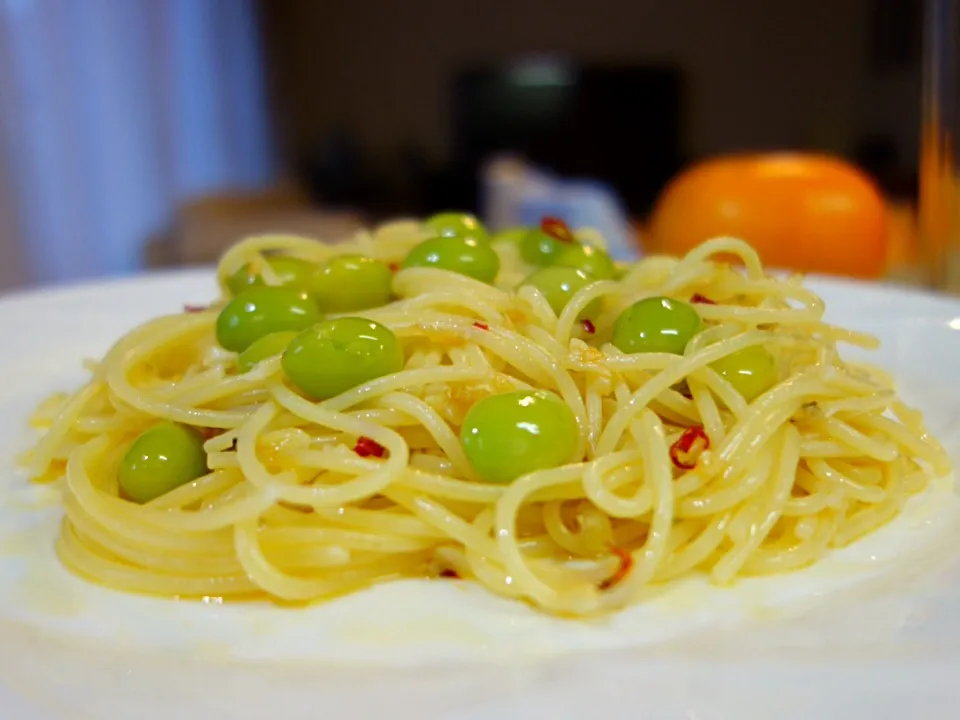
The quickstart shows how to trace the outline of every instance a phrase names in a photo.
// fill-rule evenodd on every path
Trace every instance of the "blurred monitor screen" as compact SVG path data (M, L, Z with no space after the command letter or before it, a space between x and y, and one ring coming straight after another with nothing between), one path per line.
M599 178L614 186L632 212L639 214L648 210L660 188L682 164L680 147L683 79L675 68L646 66L600 67L540 58L495 67L466 70L456 77L454 96L454 148L456 165L464 172L474 172L489 154L508 150L521 153L533 162L563 175Z

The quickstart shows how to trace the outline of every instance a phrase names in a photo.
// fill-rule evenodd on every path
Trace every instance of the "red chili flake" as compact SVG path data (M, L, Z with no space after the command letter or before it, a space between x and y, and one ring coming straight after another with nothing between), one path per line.
M561 219L554 217L544 217L541 222L541 230L551 237L561 242L568 243L574 242L574 236L568 225Z
M486 331L489 330L489 326L485 323L483 323L478 321L473 323L473 327Z
M705 304L716 305L717 303L709 298L699 293L695 293L691 298L690 302L696 304Z
M621 548L615 547L611 547L611 552L618 557L620 564L617 570L608 578L599 583L598 588L602 591L608 590L621 582L628 576L632 569L633 565L633 557L631 553Z
M383 446L370 438L361 435L358 439L353 452L362 457L368 457L372 456L380 458L385 456L386 450Z
M399 263L393 262L388 265L388 266L391 272L395 273L396 272L400 269L400 267Z
M697 459L701 452L710 447L709 439L701 425L688 427L678 440L671 445L669 453L672 461L678 468L686 470L693 469L696 465Z
M595 334L596 330L594 323L589 319L584 319L581 324L584 330L587 334Z
M203 312L209 309L209 306L205 306L193 305L188 304L184 306L184 313L196 313Z
M451 569L444 569L440 571L439 576L442 578L457 579L461 579L457 572Z

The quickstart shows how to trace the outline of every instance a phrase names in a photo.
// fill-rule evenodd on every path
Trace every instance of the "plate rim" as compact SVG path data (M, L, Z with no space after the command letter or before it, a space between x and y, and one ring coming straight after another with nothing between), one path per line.
M101 293L109 295L130 292L139 299L152 292L163 292L182 283L195 284L199 289L204 283L215 289L212 265L146 272L120 277L84 281L67 285L42 286L0 295L0 317L27 305L68 302L82 297L91 300ZM812 275L805 278L804 285L817 293L853 292L881 305L903 300L908 300L905 312L914 314L917 301L925 309L922 314L940 319L949 315L960 315L960 298L919 288L906 287L892 283L874 283L852 279ZM614 661L606 659L643 656L642 646L612 650L597 650L589 654L601 664ZM925 666L930 666L939 673L960 666L960 647L947 659L923 661ZM6 707L16 707L13 700L7 699L2 677L0 677L0 712ZM943 691L940 701L951 696L952 686L936 684L937 691ZM638 672L650 671L649 659L640 657L637 663ZM452 662L466 672L474 672L474 663ZM629 707L628 698L636 694L635 689L623 691L622 704ZM858 666L851 670L859 677L868 672L868 668ZM248 668L255 663L232 660L230 664ZM191 706L171 705L168 710L189 710ZM937 697L926 698L930 708L936 708ZM796 666L791 662L780 669L792 673ZM503 717L525 717L523 709L515 715L509 713ZM681 667L689 667L690 660L682 660ZM911 670L911 677L920 677L918 670ZM391 672L388 668L377 668L375 672ZM176 676L177 668L171 666L172 677ZM479 717L479 712L462 717ZM827 311L830 312L830 298L827 298ZM617 712L621 705L615 704L612 709ZM699 705L701 712L705 712L707 706ZM130 651L135 654L142 651L135 648ZM765 672L756 676L762 681ZM869 683L870 679L863 677L862 682ZM171 694L171 701L176 702L176 696ZM506 704L499 709L510 710ZM681 717L696 717L692 713ZM562 711L563 706L558 704L556 708ZM552 661L548 658L545 662L548 666ZM543 692L538 684L536 692ZM558 667L567 667L561 661ZM664 700L665 707L671 700ZM341 706L336 702L333 709Z

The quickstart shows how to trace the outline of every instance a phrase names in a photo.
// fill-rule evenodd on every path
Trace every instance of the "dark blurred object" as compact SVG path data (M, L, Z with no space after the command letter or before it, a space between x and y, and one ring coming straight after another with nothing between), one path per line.
M921 34L922 3L918 0L871 0L871 20L869 52L871 71L882 75L907 70L912 67L921 53Z
M504 65L466 70L454 78L452 166L442 184L449 196L440 205L474 207L479 166L491 155L505 151L517 153L563 176L599 178L616 188L631 214L642 215L650 208L660 188L682 166L681 139L683 79L679 70L668 67L617 67L585 66L549 59L533 59Z
M299 176L308 191L311 201L327 208L353 209L362 208L365 215L371 219L381 219L401 214L420 213L424 208L424 188L429 186L430 170L422 156L414 147L403 146L393 154L386 154L374 160L369 150L365 151L351 131L341 128L322 137L311 152L307 153L301 162Z
M340 128L324 136L302 162L301 174L314 202L330 206L370 206L376 204L378 197L382 197L381 182L371 170L370 165L354 136L349 130Z
M852 154L853 161L874 179L888 197L892 199L911 199L916 197L918 186L917 173L912 169L908 169L898 149L895 139L884 135L866 137L858 143Z

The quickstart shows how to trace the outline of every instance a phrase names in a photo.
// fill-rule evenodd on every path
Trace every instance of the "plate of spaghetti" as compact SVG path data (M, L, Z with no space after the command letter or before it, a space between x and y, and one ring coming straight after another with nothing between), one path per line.
M539 226L491 233L471 215L446 213L425 219L392 221L335 244L287 234L240 238L215 268L13 296L0 301L0 327L19 342L5 351L0 377L4 474L0 488L0 627L43 661L96 647L122 665L127 652L188 655L216 665L336 668L336 673L467 663L499 668L606 658L739 649L764 657L800 626L818 652L840 653L861 641L897 643L897 628L866 620L884 598L905 602L904 589L953 572L958 512L952 474L960 432L960 372L951 360L960 348L960 303L898 290L768 272L751 246L736 238L711 238L682 258L653 256L629 263L612 261L599 234L546 217ZM39 682L20 657L0 665L0 681L19 688ZM50 637L71 646L39 654ZM88 676L74 692L91 692Z

